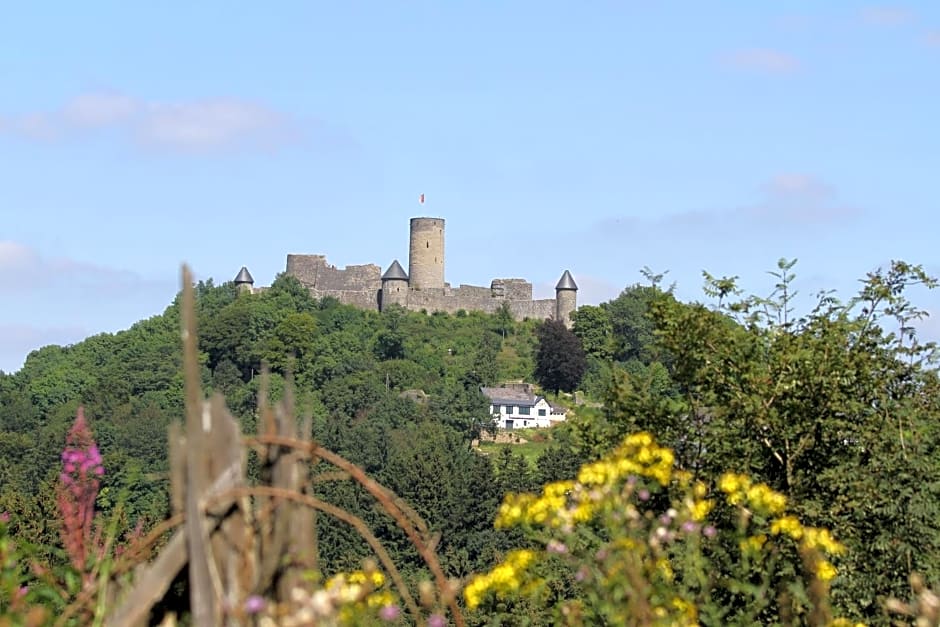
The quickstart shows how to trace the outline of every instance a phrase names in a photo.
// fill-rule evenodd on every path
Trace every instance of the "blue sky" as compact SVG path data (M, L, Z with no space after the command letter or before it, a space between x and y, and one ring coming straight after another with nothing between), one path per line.
M495 277L525 277L544 295L567 267L581 286L580 303L605 301L641 278L638 269L668 270L682 298L699 298L703 268L717 275L740 275L744 287L763 294L773 286L765 272L781 257L797 257L798 287L806 294L827 287L849 296L865 273L898 257L940 272L936 246L940 160L940 4L625 2L282 2L34 3L5 6L0 30L0 370L16 371L30 350L49 343L72 343L96 332L117 330L162 311L177 290L180 262L190 262L198 277L225 281L247 264L259 284L270 284L289 252L325 253L335 265L407 261L408 219L419 214L447 219L447 281L486 285ZM921 294L917 303L940 314L939 295ZM924 332L940 337L940 323L929 322Z

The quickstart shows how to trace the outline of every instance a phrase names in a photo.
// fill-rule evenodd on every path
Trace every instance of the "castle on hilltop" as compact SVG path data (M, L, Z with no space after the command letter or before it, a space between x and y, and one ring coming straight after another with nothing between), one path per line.
M461 284L456 289L444 280L445 249L444 244L445 221L441 218L417 217L410 220L410 244L407 274L397 259L384 272L375 264L352 265L339 269L328 263L324 255L292 254L287 255L286 273L298 279L315 298L333 297L346 304L381 311L392 305L398 305L410 310L432 312L439 311L454 313L460 310L494 313L505 303L515 319L557 319L570 326L570 315L577 307L577 286L570 272L565 270L556 286L556 298L532 300L532 284L522 279L494 279L488 287ZM252 289L253 279L245 267L234 280L238 287Z

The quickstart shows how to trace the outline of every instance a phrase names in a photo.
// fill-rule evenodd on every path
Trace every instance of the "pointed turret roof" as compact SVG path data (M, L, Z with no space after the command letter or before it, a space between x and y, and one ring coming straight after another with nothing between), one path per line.
M396 258L392 263L380 279L385 280L408 280L408 276Z
M566 269L560 279L556 285L555 290L578 290L578 287L569 271Z
M248 270L247 267L243 266L234 279L234 284L239 285L246 284L253 285L254 281L252 276Z

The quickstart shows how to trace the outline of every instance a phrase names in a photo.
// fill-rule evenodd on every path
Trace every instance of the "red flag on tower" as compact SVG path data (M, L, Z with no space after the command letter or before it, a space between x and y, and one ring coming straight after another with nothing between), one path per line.
M425 195L423 192L419 197L419 203L423 205L425 202Z

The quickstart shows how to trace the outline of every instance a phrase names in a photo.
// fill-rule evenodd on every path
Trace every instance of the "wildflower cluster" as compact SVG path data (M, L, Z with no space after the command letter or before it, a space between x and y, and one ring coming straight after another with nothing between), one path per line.
M563 481L547 484L540 495L528 494L510 494L505 497L495 521L496 528L508 528L519 525L540 526L570 531L578 524L587 522L606 506L610 495L622 489L622 484L627 483L630 489L635 488L637 499L644 502L650 498L650 489L646 486L639 486L638 481L644 478L653 480L650 486L655 489L667 486L673 476L674 455L670 449L658 446L650 434L642 432L628 436L620 446L605 458L581 467L576 481ZM691 500L689 506L695 508L697 519L702 520L710 507L707 502Z
M84 571L91 544L95 502L100 488L100 478L104 473L101 456L84 416L83 408L79 407L75 422L66 439L66 445L61 455L63 466L59 479L57 500L61 519L61 537L66 551L74 568L80 571Z
M648 432L629 435L613 453L581 467L576 479L548 484L537 494L507 494L494 522L497 528L519 528L542 549L513 551L491 571L471 578L463 591L469 609L485 608L494 599L533 598L536 606L552 605L556 622L565 622L627 624L645 616L649 624L677 625L757 623L774 618L776 593L764 586L806 590L808 585L795 570L781 563L774 546L778 538L792 538L796 550L783 553L783 560L801 560L812 566L810 577L827 582L836 575L835 567L819 555L839 555L844 549L827 530L807 527L787 511L787 497L744 475L726 472L716 486L732 510L719 505L708 484L675 467L674 452L657 444ZM768 569L763 584L754 585L754 566ZM558 598L558 591L574 585L573 598ZM737 598L733 609L716 598ZM737 545L739 552L726 550Z
M465 589L464 593L468 608L473 609L479 606L483 598L489 593L495 593L497 597L503 598L519 590L521 583L521 576L530 563L535 559L535 552L523 549L510 552L504 561L488 573L475 576Z
M619 599L640 593L630 582L639 577L665 589L670 587L675 578L674 568L675 546L691 536L713 538L716 530L705 520L715 504L707 497L708 487L674 468L674 453L669 449L658 445L649 433L638 433L629 436L610 454L581 468L575 480L555 482L544 486L540 494L507 494L495 520L496 528L521 527L543 543L545 556L562 562L582 588L606 591L602 598ZM478 607L490 596L501 599L538 590L540 581L528 567L536 559L533 551L514 551L490 572L471 579L463 593L470 609ZM666 590L654 598L635 599L652 616L687 624L694 621L696 610L694 603L673 591ZM578 613L594 612L597 618L616 622L628 614L625 607L612 607L602 610L579 608ZM678 490L678 497L660 514L656 515L653 494ZM561 613L574 611L566 606Z
M787 537L798 543L798 547L801 553L812 552L833 556L842 555L845 551L845 547L834 539L829 530L804 526L796 516L785 514L786 498L763 483L754 483L746 476L733 473L724 473L719 482L719 487L725 493L727 502L732 505L747 508L753 512L771 518L769 531L771 536ZM759 553L769 538L765 533L759 533L741 540L740 545L742 552L754 554ZM837 574L837 570L831 562L822 558L813 560L816 577L825 582L831 581Z
M321 586L298 586L291 591L289 602L278 605L268 605L259 597L249 598L244 609L248 614L259 614L258 623L261 627L316 625L357 625L373 621L392 622L399 618L401 611L392 592L386 586L386 577L368 560L363 569L349 573L339 573L331 577Z
M732 505L739 505L746 504L754 510L763 514L780 514L786 509L786 497L776 492L764 483L753 483L748 476L728 472L721 476L718 487L726 494L727 502Z

